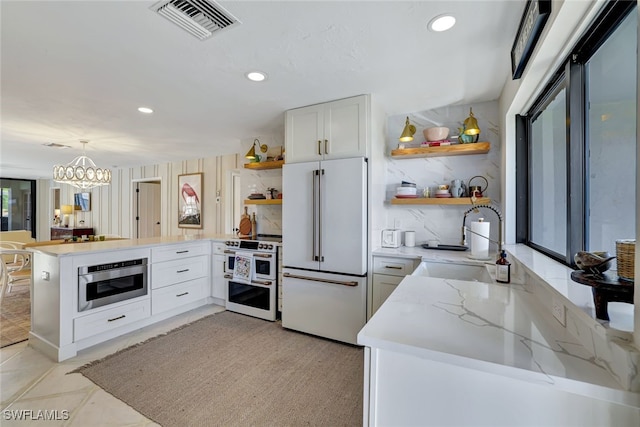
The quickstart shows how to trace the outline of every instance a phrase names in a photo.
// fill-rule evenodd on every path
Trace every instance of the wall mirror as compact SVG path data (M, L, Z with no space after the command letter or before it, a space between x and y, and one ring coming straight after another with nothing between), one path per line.
M74 210L79 211L90 211L90 197L91 193L86 192L84 193L74 193Z

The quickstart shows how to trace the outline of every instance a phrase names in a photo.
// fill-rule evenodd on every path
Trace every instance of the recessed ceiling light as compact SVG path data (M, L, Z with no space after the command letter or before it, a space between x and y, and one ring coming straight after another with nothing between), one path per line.
M153 110L151 108L145 107L140 107L139 106L138 111L142 113L149 114L153 113Z
M431 31L440 32L448 30L455 25L456 20L454 16L445 14L446 15L441 15L434 18L429 22L428 27Z
M246 73L246 77L250 80L257 82L260 82L266 80L267 76L265 73L258 71L254 71Z

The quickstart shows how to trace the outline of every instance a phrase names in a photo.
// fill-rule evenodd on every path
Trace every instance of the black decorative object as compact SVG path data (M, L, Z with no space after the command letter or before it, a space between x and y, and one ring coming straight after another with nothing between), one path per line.
M513 80L520 78L524 70L547 20L551 11L551 0L528 0L511 50L511 57Z
M592 292L597 319L608 321L610 320L608 313L608 302L622 302L632 304L634 303L634 284L628 282L620 281L618 277L610 274L604 273L599 278L590 273L586 273L583 271L573 271L571 274L571 279L578 283L592 287Z

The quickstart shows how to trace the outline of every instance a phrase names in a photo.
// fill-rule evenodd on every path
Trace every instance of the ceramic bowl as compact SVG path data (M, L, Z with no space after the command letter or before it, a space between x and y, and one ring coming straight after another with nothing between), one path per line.
M423 134L425 138L428 142L439 141L445 140L449 134L449 128L445 127L430 127L432 128L427 128L423 130Z
M414 187L397 187L396 192L397 195L416 195L417 193L417 189Z

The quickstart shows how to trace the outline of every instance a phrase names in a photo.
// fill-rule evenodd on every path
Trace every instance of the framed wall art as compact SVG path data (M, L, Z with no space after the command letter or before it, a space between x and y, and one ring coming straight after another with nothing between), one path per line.
M202 228L202 177L203 173L194 173L190 174L183 174L178 176L178 228Z
M551 13L551 0L528 0L519 25L518 31L513 44L511 52L512 78L514 80L519 79L523 73L545 24Z

